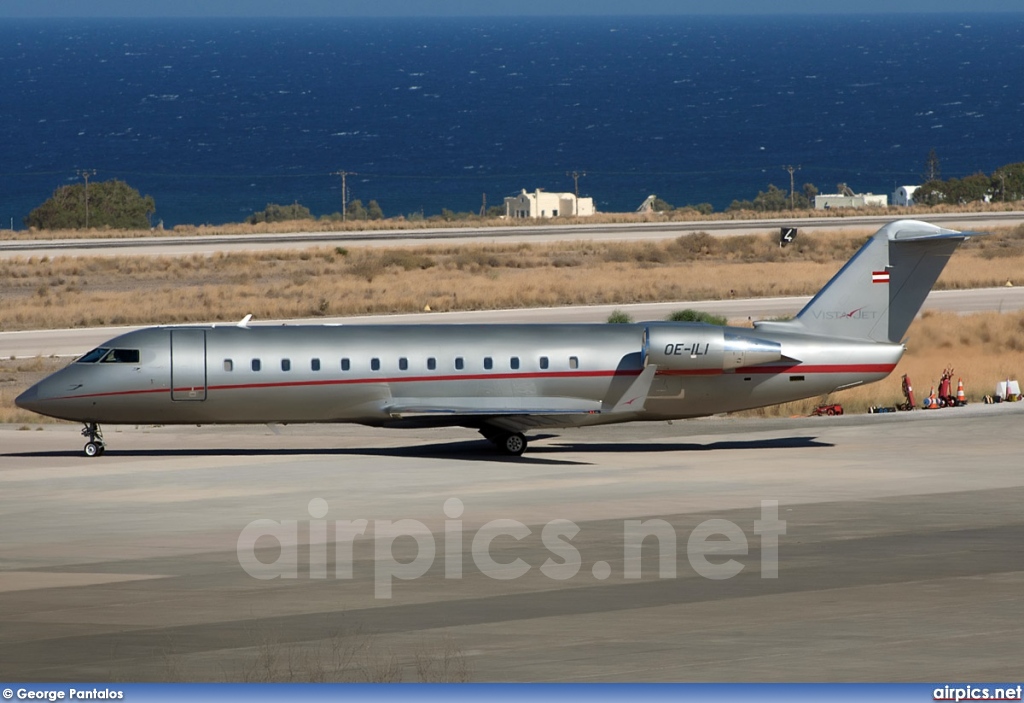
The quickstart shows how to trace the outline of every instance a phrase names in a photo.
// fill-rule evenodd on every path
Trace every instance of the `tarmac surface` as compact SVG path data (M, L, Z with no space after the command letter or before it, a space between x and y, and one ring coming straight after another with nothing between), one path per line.
M1024 403L881 415L781 419L723 418L574 430L536 436L523 458L502 457L469 430L374 430L349 426L241 427L107 428L108 453L97 459L82 458L77 426L0 427L0 680L61 681L208 680L737 681L940 681L1017 680L1024 643L1024 479L1019 445ZM366 519L349 563L344 528L336 541L335 527ZM639 574L627 544L640 528L658 532L644 542ZM772 560L772 537L777 540L777 579Z

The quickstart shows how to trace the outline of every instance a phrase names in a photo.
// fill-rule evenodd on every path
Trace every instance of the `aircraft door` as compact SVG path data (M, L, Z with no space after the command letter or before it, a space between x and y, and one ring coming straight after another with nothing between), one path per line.
M189 329L172 329L170 333L171 343L171 393L173 401L202 401L206 399L207 386L206 347L205 330Z

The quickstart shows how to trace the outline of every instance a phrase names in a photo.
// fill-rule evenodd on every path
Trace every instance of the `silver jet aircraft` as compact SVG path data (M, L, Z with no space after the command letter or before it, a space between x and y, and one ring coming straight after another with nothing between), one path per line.
M528 430L690 418L793 401L881 380L892 371L905 351L903 336L956 246L972 235L905 219L882 227L792 320L756 322L753 328L718 327L699 323L567 324L248 326L248 318L237 325L151 327L118 336L26 390L16 400L17 406L45 415L85 423L85 455L94 457L105 452L100 423L129 424L303 423L349 422L379 427L461 426L477 430L507 454L522 455Z

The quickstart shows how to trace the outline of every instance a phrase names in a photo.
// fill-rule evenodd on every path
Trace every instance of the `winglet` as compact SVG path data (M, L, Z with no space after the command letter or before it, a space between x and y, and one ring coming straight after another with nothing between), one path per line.
M246 329L248 328L248 324L254 315L250 313L244 316L242 320L241 320L235 325L240 328Z
M639 412L643 411L654 378L657 371L657 364L650 364L642 371L614 405L609 408L607 402L601 413L616 413Z

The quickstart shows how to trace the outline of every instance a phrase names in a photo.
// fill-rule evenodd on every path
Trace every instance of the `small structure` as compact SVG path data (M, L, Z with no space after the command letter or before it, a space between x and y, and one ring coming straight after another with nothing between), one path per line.
M849 208L878 207L888 207L888 196L870 193L862 194L850 194L820 194L814 197L814 209Z
M647 197L636 210L637 213L649 213L654 212L654 204L657 199L657 196L652 194Z
M893 194L892 202L894 206L909 207L915 204L913 197L915 192L921 187L917 185L905 185L898 188Z
M549 193L537 188L532 194L524 189L518 196L505 198L506 217L511 218L587 217L595 214L593 199L589 197L579 198L573 193Z

